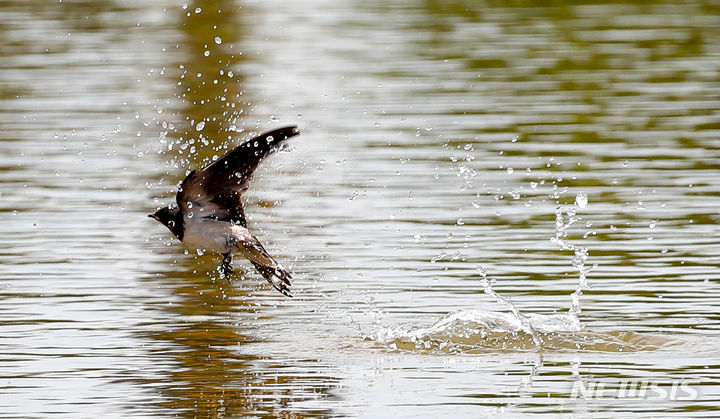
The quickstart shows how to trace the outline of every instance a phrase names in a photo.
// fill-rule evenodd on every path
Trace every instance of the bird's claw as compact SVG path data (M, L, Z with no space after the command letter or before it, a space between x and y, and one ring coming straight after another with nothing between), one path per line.
M222 277L229 280L232 275L234 272L234 270L229 262L222 262L219 267L219 271Z

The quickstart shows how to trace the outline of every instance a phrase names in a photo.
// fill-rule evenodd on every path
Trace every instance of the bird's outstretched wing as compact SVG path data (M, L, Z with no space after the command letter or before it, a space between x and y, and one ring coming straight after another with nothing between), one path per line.
M219 159L200 170L193 170L182 183L176 197L177 204L184 215L212 218L237 224L247 227L241 200L241 195L246 189L254 171L263 158L278 148L286 140L291 137L300 134L296 126L288 126L264 133L240 145Z

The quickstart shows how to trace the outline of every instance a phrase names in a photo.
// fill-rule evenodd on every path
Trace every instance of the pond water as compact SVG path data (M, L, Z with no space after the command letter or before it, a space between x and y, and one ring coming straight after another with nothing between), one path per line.
M189 2L76 1L0 2L0 265L0 406L5 416L356 417L521 416L618 417L633 414L658 417L713 416L720 407L720 214L720 7L712 2L531 2L521 5L487 1L199 1ZM292 150L272 156L262 165L245 198L250 227L275 257L295 274L294 299L283 298L239 258L233 264L246 278L227 283L215 272L219 257L183 247L147 214L172 201L177 184L188 171L259 131L297 123L303 135L291 140ZM611 389L599 398L585 397L588 385ZM638 398L623 390L651 388Z

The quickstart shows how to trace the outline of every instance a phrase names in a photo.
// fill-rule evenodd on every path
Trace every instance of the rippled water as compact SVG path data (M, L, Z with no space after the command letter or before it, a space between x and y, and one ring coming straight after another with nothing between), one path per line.
M528 3L522 7L495 2L214 1L192 3L85 1L0 3L0 233L0 366L0 405L7 416L310 416L545 416L602 417L636 414L659 417L712 416L720 406L719 298L720 110L720 8L711 2ZM146 214L170 200L185 171L212 157L230 136L233 145L259 131L294 122L302 127L290 153L279 153L262 166L246 198L250 227L297 279L293 299L285 299L239 259L234 265L248 274L245 280L228 283L216 278L217 257L184 250ZM571 397L574 383L595 381L616 389L624 381L684 382L698 392L695 400L608 399L586 400Z

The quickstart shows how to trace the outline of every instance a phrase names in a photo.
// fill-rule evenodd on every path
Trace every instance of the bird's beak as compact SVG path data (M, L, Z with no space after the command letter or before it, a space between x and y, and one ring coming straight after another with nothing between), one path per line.
M155 214L149 214L148 216L149 218L153 218L157 220L157 216L156 218Z

